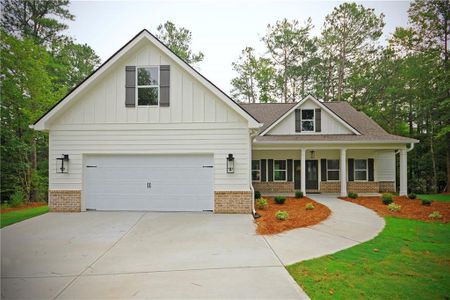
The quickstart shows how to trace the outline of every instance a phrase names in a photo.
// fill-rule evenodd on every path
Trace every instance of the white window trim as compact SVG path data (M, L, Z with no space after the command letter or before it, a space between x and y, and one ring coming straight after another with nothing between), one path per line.
M262 162L259 158L259 160L252 160L251 175L252 173L252 182L261 182L261 166ZM259 171L259 180L254 180L253 177L253 172L255 171ZM259 169L253 169L253 161L259 161Z
M340 159L326 159L327 175L326 173L327 177L327 181L332 182L339 182L340 180ZM329 160L334 160L338 161L338 169L330 169L328 166L328 161L331 161ZM338 171L338 178L337 180L333 179L328 179L329 177L328 172L330 171Z
M273 162L273 182L287 182L287 160L285 159L274 159ZM285 175L285 179L283 180L275 180L275 172L278 171L284 171ZM275 169L275 161L285 161L285 168L284 170L280 169Z
M301 132L299 133L305 132L309 133L311 132L315 132L315 109L311 108L313 109L305 108L307 109L301 109L300 114L301 114L300 117L301 125L300 123L301 128ZM303 117L302 115L304 110L311 110L313 111L313 115L312 119L303 119ZM313 123L313 129L311 130L303 130L303 121L312 121Z
M363 182L369 181L368 180L368 159L354 159L354 181ZM356 171L366 171L366 179L356 179ZM365 169L356 169L356 160L360 160L365 161Z
M159 107L160 105L160 66L158 65L139 65L141 66L136 66L136 87L135 98L136 108L143 107ZM158 85L139 85L138 82L138 69L141 68L157 68L158 70ZM158 90L158 103L155 105L139 105L138 96L138 89L140 88L157 88Z

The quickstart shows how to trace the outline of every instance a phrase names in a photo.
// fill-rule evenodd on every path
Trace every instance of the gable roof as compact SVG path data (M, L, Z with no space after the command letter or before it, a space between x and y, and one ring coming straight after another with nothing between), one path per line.
M156 37L146 29L143 29L109 58L85 79L76 86L65 96L58 102L54 105L43 115L29 127L39 130L45 129L45 122L56 114L61 108L72 100L79 93L86 88L101 75L106 71L119 59L145 37L149 41L178 64L181 68L199 81L215 95L227 104L245 119L249 122L249 128L260 128L262 125L250 114L238 104L228 95L181 58Z
M283 115L287 113L292 107L296 105L296 103L257 103L253 104L240 104L244 109L260 122L264 124L261 128L261 132L265 131L266 129L276 121Z

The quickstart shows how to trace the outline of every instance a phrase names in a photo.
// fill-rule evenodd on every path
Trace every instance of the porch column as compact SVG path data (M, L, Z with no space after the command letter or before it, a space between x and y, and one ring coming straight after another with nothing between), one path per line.
M345 148L341 148L340 151L340 196L342 197L346 197L348 193L347 192L347 181L346 158L346 150Z
M306 149L302 148L301 151L301 190L305 196L306 194Z
M400 152L400 184L399 195L407 195L407 153L406 149L401 149Z

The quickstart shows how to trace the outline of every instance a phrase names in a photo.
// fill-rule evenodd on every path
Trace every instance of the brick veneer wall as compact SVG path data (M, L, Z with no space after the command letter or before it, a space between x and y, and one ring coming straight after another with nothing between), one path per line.
M363 182L359 182L351 181L347 183L347 188L348 192L358 193L362 193L366 192L367 193L375 193L379 192L379 182L369 182L371 181Z
M330 181L321 181L320 184L320 191L326 193L339 193L340 191L340 182L338 181L328 182Z
M249 191L215 191L215 213L234 213L238 214L243 213L247 214L248 213L252 213L252 193Z
M48 204L50 211L57 212L81 212L81 190L49 190L49 199Z
M280 193L292 193L294 190L294 182L253 182L253 187L255 191L258 191L262 193L271 193L275 192Z
M383 193L384 192L388 192L392 193L395 192L395 182L384 181L380 181L382 182L379 182L379 192Z

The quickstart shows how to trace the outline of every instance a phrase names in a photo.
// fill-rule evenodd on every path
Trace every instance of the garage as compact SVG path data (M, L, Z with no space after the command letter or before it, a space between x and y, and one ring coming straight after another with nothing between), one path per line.
M214 207L213 186L213 155L87 155L84 160L85 182L85 196L86 210L133 210L156 211L212 211Z

